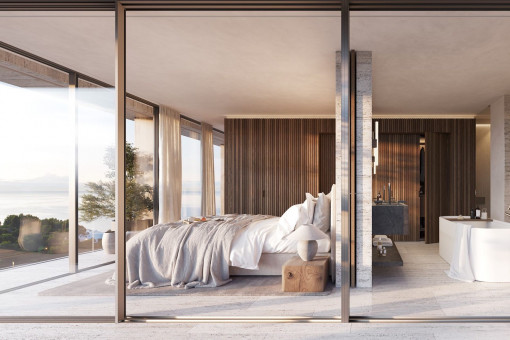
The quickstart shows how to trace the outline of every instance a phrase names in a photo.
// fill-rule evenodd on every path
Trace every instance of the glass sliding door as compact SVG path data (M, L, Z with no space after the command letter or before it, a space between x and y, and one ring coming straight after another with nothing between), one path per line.
M340 17L338 13L313 13L259 12L246 15L222 12L181 13L160 11L128 11L126 22L126 87L128 92L159 105L159 136L161 169L159 190L160 212L174 211L175 203L180 198L180 214L156 226L147 228L126 239L127 282L126 297L127 315L131 317L207 317L287 318L338 317L340 313L340 292L335 272L339 268L340 258L335 263L331 253L337 235L331 229L332 209L330 191L334 180L319 191L319 136L323 133L334 134L335 53L340 47ZM317 257L308 263L297 256L297 242L307 240L284 238L300 228L310 228L314 239L319 238ZM208 125L213 126L214 196L207 198L203 186L209 173L204 173L204 147ZM217 216L208 219L202 216L202 204L205 199L215 199ZM305 220L290 222L281 216L286 213L291 219L294 211L306 212ZM310 207L319 200L323 223ZM130 124L128 120L126 140L130 142ZM334 158L334 138L328 150ZM210 264L223 268L220 275ZM334 165L324 171L334 174Z
M79 239L78 243L79 253L79 268L82 269L108 262L115 261L114 250L115 244L109 234L114 228L114 209L115 195L113 191L114 183L115 166L112 162L114 143L114 91L86 80L78 78L77 91L77 105L78 161Z
M507 232L503 204L494 207L495 192L504 180L496 174L505 169L502 162L505 156L492 147L503 144L504 107L508 99L505 95L510 88L510 66L506 56L510 48L506 33L510 27L510 19L507 12L387 12L367 13L353 12L351 20L351 47L357 51L357 66L364 69L363 77L372 77L373 90L373 149L374 159L372 181L372 250L370 263L372 267L372 286L359 286L351 290L351 315L384 318L500 317L510 315L509 301L510 283L507 260L494 260L495 254L503 254L502 234ZM488 212L480 219L483 207ZM369 59L371 72L366 72Z
M113 78L109 78L113 65L113 58L104 53L104 47L112 46L114 15L107 12L75 12L71 19L66 12L3 12L0 27L0 60L0 157L2 161L0 168L0 279L2 283L0 290L0 316L35 317L114 316L114 287L103 283L112 276L113 255L106 257L101 248L102 226L86 223L79 211L88 182L104 180L102 158L105 146L112 146L114 132L108 122L111 113L111 97L100 92L112 89L94 89L85 94L87 85L79 80L82 75L91 74L106 82L112 82ZM90 34L79 34L87 29ZM78 91L82 85L84 92Z

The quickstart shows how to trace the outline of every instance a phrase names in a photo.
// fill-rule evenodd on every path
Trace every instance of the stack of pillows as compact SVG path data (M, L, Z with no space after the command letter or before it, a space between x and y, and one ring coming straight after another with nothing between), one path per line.
M288 235L300 226L304 224L312 224L325 233L329 232L331 225L331 192L328 194L320 193L316 199L313 195L306 193L306 200L301 204L297 204L289 208L282 216L279 221L279 227L283 229L284 233Z

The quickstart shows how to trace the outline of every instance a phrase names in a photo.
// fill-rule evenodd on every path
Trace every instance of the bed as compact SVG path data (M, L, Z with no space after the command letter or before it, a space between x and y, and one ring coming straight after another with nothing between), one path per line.
M231 275L281 275L282 266L287 260L296 255L297 241L290 240L286 237L303 224L314 224L329 235L335 235L336 228L335 217L335 186L328 195L321 193L317 199L306 193L306 202L292 206L280 217L260 215L229 215L212 217L206 221L187 224L182 221L154 226L135 235L126 243L126 263L128 288L156 287L169 285L186 288L203 287L216 287L228 283ZM334 242L329 238L318 241L318 255L326 255L331 257L331 276L334 281L335 273Z

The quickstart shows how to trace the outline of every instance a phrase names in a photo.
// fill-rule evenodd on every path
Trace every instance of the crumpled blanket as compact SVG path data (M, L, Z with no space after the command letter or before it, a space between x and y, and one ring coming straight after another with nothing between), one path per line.
M150 288L170 285L183 288L206 287L217 287L230 282L229 273L229 255L232 242L237 232L254 222L269 218L271 216L259 215L227 215L204 222L197 222L190 224L185 224L181 221L172 223L156 225L137 234L126 243L126 277L128 288Z

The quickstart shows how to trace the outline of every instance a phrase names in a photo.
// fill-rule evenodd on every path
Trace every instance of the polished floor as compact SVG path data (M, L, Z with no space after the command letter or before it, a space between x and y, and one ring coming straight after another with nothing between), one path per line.
M445 273L450 267L439 255L439 244L426 244L422 242L396 242L404 263L404 267L374 267L372 289L351 289L351 314L358 315L380 317L404 317L485 316L510 316L510 283L495 283L479 282L467 283L449 278Z
M421 242L398 242L397 246L404 261L404 267L382 268L375 268L373 278L374 286L370 289L351 289L351 314L356 316L391 317L496 316L510 316L510 283L466 283L450 279L444 272L449 266L438 256L438 244L427 245ZM333 293L327 296L160 296L127 296L127 311L129 315L153 316L340 316L340 292L337 288ZM113 316L115 305L113 296L42 296L38 294L49 289L104 273L113 269L113 264L86 271L0 294L0 316L75 316L90 315ZM0 271L1 290L50 276L65 271L67 264L65 259ZM108 260L99 251L83 257L83 264L95 264Z

